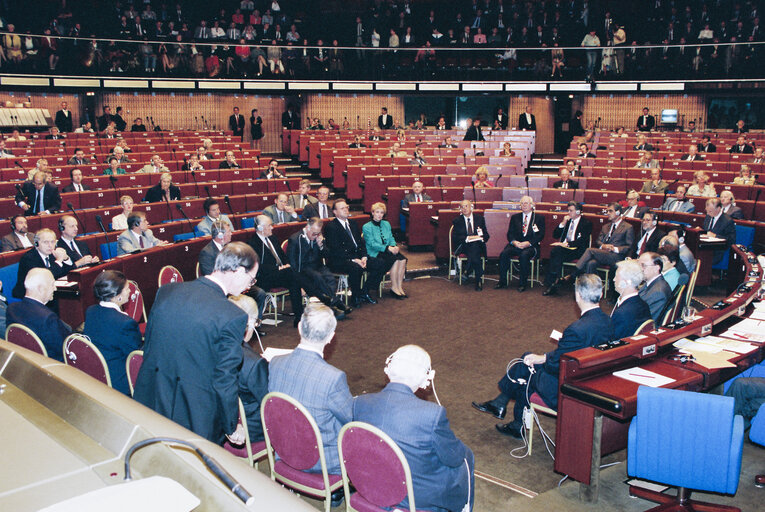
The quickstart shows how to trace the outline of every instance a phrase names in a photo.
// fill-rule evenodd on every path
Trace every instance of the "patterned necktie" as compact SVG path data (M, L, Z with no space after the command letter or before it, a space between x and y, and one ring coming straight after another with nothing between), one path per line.
M616 225L615 223L612 223L608 236L606 240L606 243L610 243L613 233L615 229Z
M526 236L528 228L528 217L529 216L525 215L523 217L523 227L522 225L523 232L523 236Z
M275 260L277 264L277 266L282 266L282 263L274 247L269 238L266 238L266 243Z
M468 235L470 236L474 235L473 225L470 217L467 220L467 225Z
M569 226L568 233L566 239L566 240L570 242L574 241L575 231L575 225L574 221L570 221Z

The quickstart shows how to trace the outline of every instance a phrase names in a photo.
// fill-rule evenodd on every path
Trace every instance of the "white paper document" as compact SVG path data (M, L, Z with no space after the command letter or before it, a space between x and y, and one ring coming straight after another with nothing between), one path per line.
M684 338L674 343L673 346L681 350L681 352L686 353L700 352L717 353L721 352L723 349L713 344L700 343L699 340L693 341L687 338Z
M283 349L272 347L267 347L261 355L265 359L269 362L276 356L286 355L292 353L294 349Z
M695 340L695 343L699 345L704 345L714 347L720 350L725 350L743 354L754 350L758 347L750 343L714 336L706 336Z
M654 387L659 387L675 381L676 380L639 367L637 367L627 369L614 372L613 375L639 384Z

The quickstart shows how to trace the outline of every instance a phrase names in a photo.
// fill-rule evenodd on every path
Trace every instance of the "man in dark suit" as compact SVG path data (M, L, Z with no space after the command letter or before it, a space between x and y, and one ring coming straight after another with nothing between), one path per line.
M55 279L50 270L43 268L34 268L29 271L22 283L22 287L25 291L22 301L9 304L6 313L7 325L17 323L25 326L32 330L40 339L45 347L48 357L63 362L63 341L72 331L71 327L62 321L46 304L52 300L55 289Z
M370 296L368 289L377 289L384 273L377 258L368 259L366 251L366 247L356 220L349 219L349 209L345 200L341 198L334 201L333 210L335 218L327 224L325 230L329 254L329 269L338 274L347 274L349 284L354 300L355 307L360 307L364 302L374 305L377 301ZM365 283L361 285L362 275L366 269L368 276Z
M417 345L405 345L396 350L386 361L385 372L391 382L380 392L363 394L355 399L353 407L353 421L363 421L379 428L391 437L403 451L410 468L414 493L418 509L463 510L467 503L472 510L474 490L474 456L471 450L455 436L449 425L444 407L417 397L415 393L419 389L426 389L433 377L430 357L427 352ZM406 497L396 508L407 509L411 506Z
M645 135L640 132L637 136L637 144L633 146L633 150L640 151L654 151L655 148L652 144L648 143Z
M229 150L225 154L225 159L219 165L219 169L237 169L242 167L237 163L235 157L234 152Z
M348 144L348 147L354 149L366 148L367 147L362 141L360 136L356 135L354 138L354 142L350 144Z
M83 183L83 178L81 169L74 169L70 170L71 183L63 188L61 192L63 193L76 192L81 192L90 190L89 185Z
M97 128L98 131L101 132L105 131L107 127L112 120L113 116L112 116L110 106L102 106L103 115L96 118Z
M51 183L45 183L45 172L39 171L34 175L33 180L24 182L21 186L15 197L16 204L25 211L23 215L37 215L54 213L61 209L61 198L57 187Z
M502 107L499 107L494 117L493 126L498 126L502 130L506 130L508 125L508 118L504 111Z
M67 102L61 102L61 109L56 112L55 117L55 124L61 132L67 133L73 131L72 112L68 108Z
M56 235L51 229L43 228L36 233L34 239L34 247L24 254L19 261L19 265L16 284L12 291L12 296L16 298L22 298L24 295L24 281L29 271L34 268L48 268L53 275L54 279L61 278L74 268L73 263L64 249L56 248Z
M415 181L412 186L412 192L405 195L401 205L404 208L409 208L409 204L413 202L433 202L432 198L426 193L424 191L424 184L420 181Z
M336 318L341 319L347 314L351 312L351 308L347 307L336 293L337 287L337 281L328 268L323 264L322 259L328 257L322 233L323 221L315 216L307 219L305 228L290 236L287 247L287 256L291 269L295 274L295 278L300 286L309 297L317 297L320 301L334 309Z
M463 255L467 258L467 267L463 269L457 268L457 272L462 272L465 276L469 276L471 269L475 275L475 290L480 292L483 288L482 277L484 271L481 258L486 258L486 243L490 238L483 215L473 213L473 204L465 198L460 204L461 215L453 220L452 225L451 241L454 256Z
M650 210L643 213L641 220L641 229L639 236L635 237L635 242L628 257L636 258L645 252L656 252L659 247L659 243L666 233L657 227L658 223L658 219L656 213Z
M91 163L90 159L86 157L84 151L80 148L76 148L74 154L68 161L68 165L87 165Z
M508 245L503 249L499 259L499 281L495 288L504 288L508 287L507 278L512 258L518 258L520 267L518 292L522 292L526 289L531 268L531 260L539 256L539 245L544 237L545 227L545 221L544 216L535 214L533 198L527 196L523 196L520 203L522 211L513 215L510 220L507 232Z
M568 168L564 168L559 171L560 180L553 183L553 188L560 189L570 189L577 190L580 184L575 180L570 180L570 172Z
M702 141L697 146L698 151L704 153L712 153L716 152L716 148L715 144L711 143L709 135L702 136Z
M641 218L645 212L649 210L647 206L640 204L640 194L634 190L630 190L627 194L626 201L624 201L622 216L626 218Z
M339 474L340 470L337 442L340 429L353 419L353 399L349 389L345 373L326 362L322 355L334 336L337 323L330 308L320 304L311 303L307 306L299 325L300 343L291 354L274 357L269 364L269 392L279 392L287 394L305 406L316 422L322 438L326 465L329 474ZM322 471L318 460L310 471L317 472Z
M59 229L61 236L56 246L65 250L70 260L74 263L75 267L79 267L99 261L98 257L92 256L86 243L75 239L78 233L78 222L74 216L66 215L59 218Z
M50 130L50 135L49 133L46 137L45 135L45 140L62 140L66 137L62 134L61 134L59 129L57 126L53 126Z
M281 121L282 123L282 127L286 129L300 129L300 116L294 111L294 107L292 105L288 105L287 110L282 115Z
M530 106L526 106L524 113L521 113L519 116L518 126L520 130L527 130L536 131L537 127L536 124L535 117L532 113L532 110Z
M523 411L529 405L528 398L535 391L550 408L557 409L558 401L558 381L560 357L569 352L605 343L613 339L613 330L610 318L600 310L599 303L601 299L603 284L600 278L592 273L577 277L575 285L575 300L581 312L580 318L566 328L558 342L557 348L545 354L525 353L521 362L515 363L499 382L500 394L493 400L481 403L473 402L472 406L480 411L488 413L500 419L504 418L509 400L514 398L513 421L503 425L495 425L499 433L521 439ZM529 369L534 368L534 375Z
M614 278L614 287L619 296L615 306L610 315L614 333L614 339L620 339L635 335L638 328L645 322L652 319L650 308L638 294L638 288L644 280L644 275L640 264L635 260L628 259L617 263L617 268Z
M561 274L563 263L579 258L590 245L592 230L592 223L582 216L582 205L571 200L567 205L568 214L554 230L553 236L557 241L552 244L549 262L545 277L544 284L547 288L543 294L547 296L557 293L553 285Z
M720 262L725 254L736 240L736 234L735 223L732 218L722 211L722 201L718 198L709 198L706 203L706 216L703 222L702 227L707 236L715 236L726 240L726 246L724 250L714 251L713 264Z
M2 244L1 251L6 252L18 250L27 248L31 248L34 244L34 235L28 232L28 226L27 219L22 215L16 215L11 218L11 233L3 237L1 243Z
M705 159L703 154L699 154L698 150L698 146L691 144L688 149L688 153L682 155L681 161L702 161Z
M730 148L729 153L734 154L732 153L745 154L753 154L754 152L752 146L747 143L744 135L740 135L737 139L736 143Z
M749 132L749 128L745 125L745 123L743 119L739 119L736 124L736 125L733 129L733 133L747 133Z
M485 141L484 137L481 131L481 124L480 119L474 119L470 125L467 129L465 135L463 139L465 141Z
M722 206L722 211L730 217L735 220L742 220L744 217L743 212L740 207L735 205L735 198L733 194L730 190L723 190L719 196Z
M240 115L238 107L233 107L233 114L229 118L229 129L233 130L233 135L242 138L243 136L245 123L244 116Z
M328 203L329 193L329 188L325 186L321 186L317 191L316 202L309 202L302 211L302 220L306 220L312 217L317 217L321 219L327 219L331 217L333 213L332 210L332 206Z
M392 116L388 115L388 111L386 107L382 107L380 116L378 116L378 126L381 130L388 129L393 129L393 121Z
M649 307L651 316L657 326L660 326L661 316L667 304L672 297L672 289L662 275L663 266L663 262L660 255L654 252L645 252L637 259L643 271L645 284L639 291L639 296Z
M587 248L579 259L575 271L570 275L557 281L552 286L557 288L561 283L571 281L581 274L593 274L599 266L613 267L617 262L626 258L634 242L634 232L632 226L621 217L621 205L615 202L608 205L606 212L609 222L603 225L601 232L596 242L596 247Z
M210 232L212 236L212 240L201 250L198 257L199 267L199 272L200 276L206 276L211 274L214 268L215 260L220 252L231 240L231 230L228 225L221 221L214 221L211 225Z
M191 281L163 285L158 291L149 316L145 337L144 360L136 381L134 399L215 444L222 444L225 434L234 434L237 428L238 408L238 374L242 361L242 344L248 320L247 314L226 299L226 294L240 295L254 283L258 268L257 256L250 246L241 242L232 242L218 254L212 275Z
M638 118L636 125L638 131L645 132L649 132L654 128L655 124L655 120L653 116L649 115L649 107L644 107L642 112L644 113Z
M290 266L289 261L281 248L279 241L273 234L273 221L265 215L259 215L256 219L256 234L247 242L255 251L259 258L260 264L257 276L259 286L265 290L269 290L279 287L289 289L290 300L294 317L294 326L296 327L303 310L300 287Z

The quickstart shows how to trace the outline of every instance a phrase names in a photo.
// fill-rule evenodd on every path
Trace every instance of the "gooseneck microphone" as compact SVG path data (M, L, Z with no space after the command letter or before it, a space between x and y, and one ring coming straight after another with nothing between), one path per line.
M208 185L205 185L204 188L209 199L210 198L211 198L210 190Z
M106 230L102 221L102 217L99 215L95 215L95 219L100 228L104 235L105 241L107 247L107 251L108 259L112 259L111 248L109 244L108 235L107 230Z
M87 231L84 224L77 213L73 207L73 206L72 202L67 202L66 205L70 212L71 211L83 230L83 232Z
M229 196L228 195L224 195L224 201L228 208L231 215L231 219L232 225L236 230L236 227L234 223L234 215L235 215L233 211ZM241 224L240 227L241 229Z
M193 180L195 184L195 188L196 196L199 197L199 190L198 183L196 178L196 174L195 170L191 170L191 175Z
M176 203L176 208L187 222L189 225L191 231L189 232L194 233L194 229L189 218L185 213L180 203Z
M111 175L110 174L109 179L110 183L114 191L115 195L115 204L119 204L119 194L117 190L116 184L118 180L117 176Z

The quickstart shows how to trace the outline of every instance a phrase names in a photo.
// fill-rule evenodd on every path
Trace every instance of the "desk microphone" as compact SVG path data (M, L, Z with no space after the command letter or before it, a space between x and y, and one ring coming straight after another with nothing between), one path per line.
M115 204L119 204L119 196L116 185L118 178L113 175L109 175L109 180L114 191L115 195Z
M193 232L194 234L194 229L189 218L185 213L180 203L176 203L176 208L182 215L188 223L192 234Z
M499 187L499 182L503 175L501 172L496 179L495 182L495 187Z
M76 219L79 223L84 233L86 230L85 226L84 224L77 213L73 207L73 206L72 202L67 202L66 205L71 212L72 212Z
M291 187L289 183L289 180L285 178L284 181L285 185L286 185L288 190L290 193L291 196L292 194L292 192Z
M471 181L471 185L474 198L474 208L477 201L475 187L475 182L473 181Z
M174 218L172 215L172 212L167 194L161 194L164 199L166 203L168 215L168 220L173 222Z
M232 217L232 224L233 226L234 219L234 215L235 215L233 211L229 196L228 195L224 195L224 201L227 206Z
M195 188L196 196L199 197L199 192L198 183L196 179L196 174L195 170L191 170L191 175L195 185Z
M102 221L102 217L99 215L95 215L95 219L100 228L104 235L107 247L107 249L108 259L112 259L111 248L109 244L108 235L107 230L106 230Z
M210 198L211 198L210 190L208 185L205 185L204 188L209 199Z
M18 167L22 169L24 169L24 168L18 161L14 161L14 164Z

